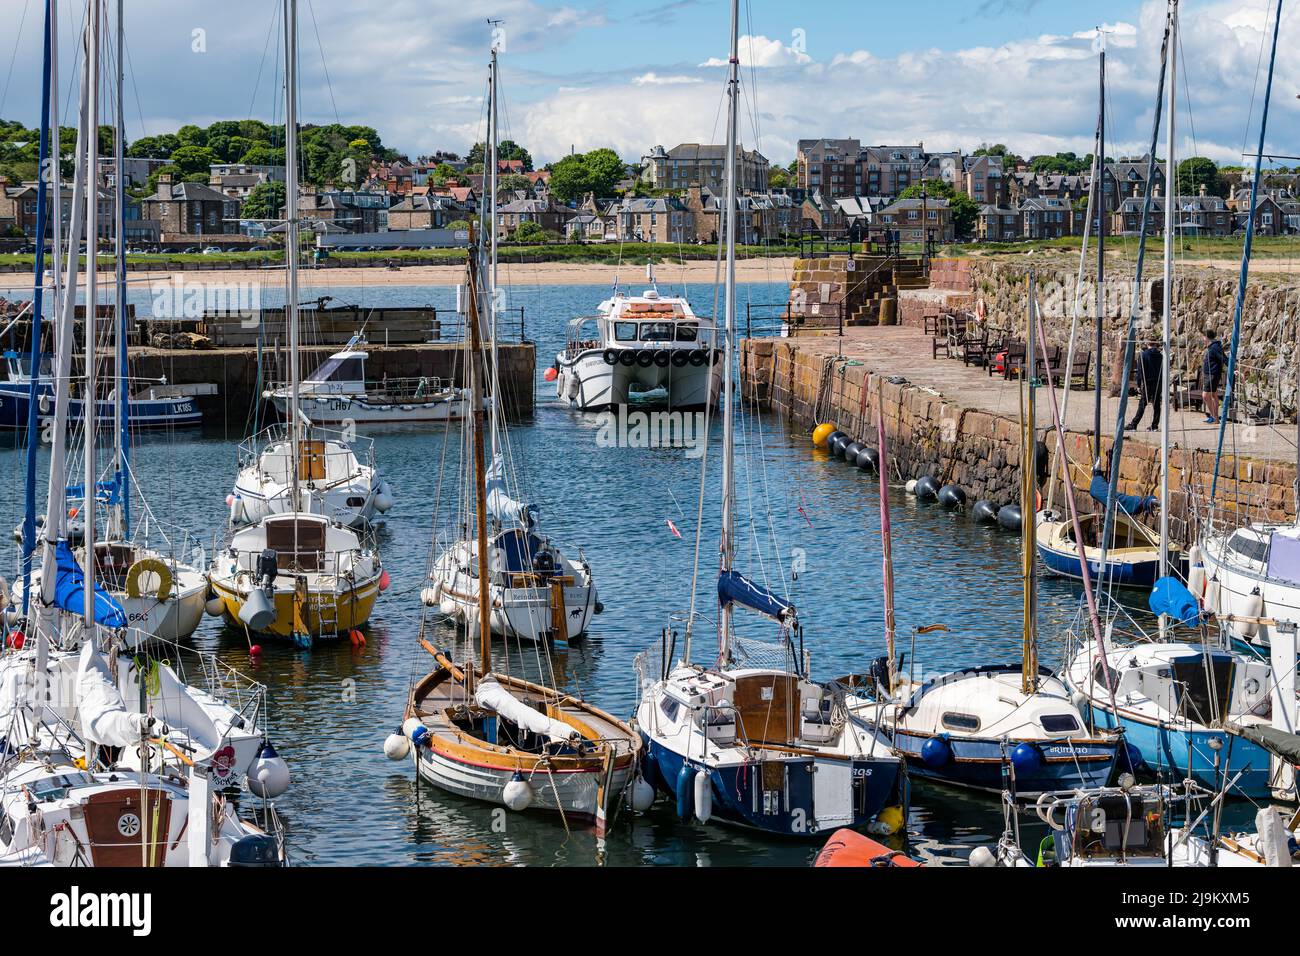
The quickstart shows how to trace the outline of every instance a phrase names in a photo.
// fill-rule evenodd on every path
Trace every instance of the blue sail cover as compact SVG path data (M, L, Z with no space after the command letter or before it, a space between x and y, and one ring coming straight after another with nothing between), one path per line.
M59 541L56 552L57 568L55 586L55 605L75 615L84 611L84 576L67 542ZM95 604L95 620L99 625L111 628L122 628L127 626L128 620L123 608L111 595L96 586L94 594Z
M1158 505L1158 499L1153 496L1137 496L1116 493L1115 502L1118 508L1130 515L1138 515L1154 511ZM1105 477L1099 471L1094 473L1089 489L1090 495L1100 504L1105 505L1108 498L1109 484Z
M1200 608L1195 598L1185 586L1175 578L1167 576L1159 579L1155 584L1149 597L1149 608L1156 616L1164 614L1177 623L1189 626L1197 626L1200 622Z
M781 622L790 622L796 617L795 606L779 598L770 591L750 581L737 572L729 571L721 574L718 581L718 595L720 604L725 607L735 603Z

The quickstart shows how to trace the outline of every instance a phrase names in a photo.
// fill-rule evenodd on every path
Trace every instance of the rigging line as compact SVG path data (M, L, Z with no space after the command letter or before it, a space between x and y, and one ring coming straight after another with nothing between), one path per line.
M307 0L307 6L312 22L313 28L317 41L328 92L335 117L336 123L341 124L326 60L312 0Z
M278 22L279 12L281 7L278 3L272 6L272 18L262 53L254 83L247 115L252 118L255 107L257 94L260 88L261 79L263 74L272 37L277 33L276 29Z

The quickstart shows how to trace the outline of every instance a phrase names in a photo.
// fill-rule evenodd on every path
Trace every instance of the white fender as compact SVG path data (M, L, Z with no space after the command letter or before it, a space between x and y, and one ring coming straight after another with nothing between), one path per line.
M711 817L712 805L712 787L709 773L703 769L696 772L694 783L694 812L697 819L702 823L707 823Z
M1250 594L1233 596L1232 603L1232 613L1236 616L1247 618L1258 618L1262 616L1263 608L1263 599L1258 587ZM1253 620L1240 620L1232 622L1232 631L1237 638L1246 639L1255 637L1259 630L1259 624Z

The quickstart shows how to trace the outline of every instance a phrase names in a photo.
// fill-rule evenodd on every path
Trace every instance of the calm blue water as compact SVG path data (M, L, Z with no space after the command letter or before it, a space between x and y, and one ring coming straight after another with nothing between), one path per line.
M371 432L381 468L395 489L398 503L380 529L381 548L394 585L375 607L365 649L325 644L305 653L270 643L258 663L249 661L244 637L206 618L195 641L269 686L274 741L292 767L295 785L280 802L295 860L315 864L497 864L586 865L598 862L594 838L583 832L566 836L560 821L526 815L509 817L505 832L495 832L489 808L415 785L409 762L391 763L382 755L382 739L399 723L409 682L431 666L414 641L422 610L418 597L431 542L433 503L444 432ZM630 717L635 701L634 655L652 645L689 598L700 471L681 449L597 448L595 421L558 406L540 375L562 343L568 318L593 312L606 287L513 285L510 305L525 307L529 337L538 343L538 405L531 419L511 425L511 442L542 514L543 530L574 554L580 547L590 561L606 609L585 641L553 654L558 681L614 714ZM861 669L884 650L877 481L814 450L806 437L771 417L747 420L738 437L740 567L753 576L776 575L771 541L803 566L790 592L802 612L815 675L828 678ZM905 651L911 627L943 622L952 631L918 639L916 657L927 670L1018 660L1021 629L1017 538L931 506L919 505L894 487L891 496L898 632ZM223 528L241 422L171 438L145 438L135 450L135 466L157 519L187 527L208 542ZM607 842L604 861L614 864L807 864L817 845L767 842L716 827L680 826L663 802L643 818L623 817ZM913 848L930 859L955 863L975 844L994 841L1003 828L998 801L914 784L909 829ZM442 288L330 289L338 300L366 305L453 304L454 291ZM716 566L717 461L710 461L699 607L711 618L712 568ZM21 451L1 449L0 514L16 524L22 509ZM1041 632L1051 634L1072 615L1074 590L1062 582L1044 580L1041 590ZM781 302L785 285L744 285L740 302ZM699 311L710 314L712 288L689 289ZM1044 662L1056 660L1051 645L1043 647ZM6 570L18 563L12 544ZM707 624L703 644L714 643Z

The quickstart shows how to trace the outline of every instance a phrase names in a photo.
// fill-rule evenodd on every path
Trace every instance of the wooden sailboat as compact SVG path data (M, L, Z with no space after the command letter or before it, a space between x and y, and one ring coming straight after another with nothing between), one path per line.
M559 812L565 820L593 821L598 835L604 834L637 771L641 750L640 736L627 724L576 697L493 669L491 589L479 588L469 634L478 638L478 658L455 663L429 640L430 615L423 618L419 643L437 662L436 668L414 683L408 697L400 733L390 736L384 751L395 760L411 756L419 778L450 792L519 810L534 808ZM469 376L472 382L471 446L474 492L474 555L478 581L490 579L487 469L485 461L485 382L488 372L483 343L476 255L472 242L469 263Z
M288 431L289 509L264 516L254 523L233 533L223 550L215 556L207 577L229 623L253 632L290 640L301 647L310 647L315 640L342 637L365 624L387 579L376 550L355 532L313 506L313 483L325 477L325 464L315 443L302 440L303 423L297 403L299 380L299 318L298 261L299 251L297 89L297 0L284 0L286 63L286 209L287 316L291 398Z

